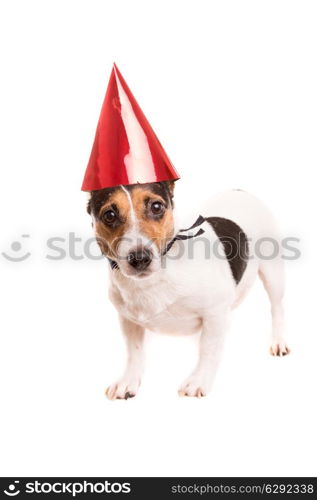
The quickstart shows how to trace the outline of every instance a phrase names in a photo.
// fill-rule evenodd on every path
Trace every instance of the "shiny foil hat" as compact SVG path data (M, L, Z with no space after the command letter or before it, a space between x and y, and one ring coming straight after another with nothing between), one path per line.
M179 176L168 157L150 125L115 64L114 64L100 115L93 146L82 187L82 191L91 191L114 186L141 183L157 182L178 179Z

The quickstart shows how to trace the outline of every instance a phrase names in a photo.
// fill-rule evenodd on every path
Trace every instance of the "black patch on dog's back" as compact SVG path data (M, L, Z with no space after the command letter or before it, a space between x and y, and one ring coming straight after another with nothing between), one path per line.
M249 251L249 247L247 237L243 231L234 221L220 217L207 217L205 219L212 227L221 242L222 242L227 259L230 266L233 277L237 285L239 283L247 266Z

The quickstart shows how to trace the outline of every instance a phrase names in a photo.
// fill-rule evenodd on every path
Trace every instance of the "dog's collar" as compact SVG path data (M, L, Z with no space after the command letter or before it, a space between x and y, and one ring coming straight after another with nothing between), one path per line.
M205 232L201 227L195 234L191 235L178 234L181 233L186 232L191 230L199 226L205 222L205 218L203 216L199 215L199 216L192 226L186 229L181 229L177 235L169 242L164 251L162 254L162 256L166 255L167 253L171 248L177 240L185 240L193 238L199 236ZM108 260L110 264L110 266L112 270L117 269L119 269L117 262L107 257Z
M205 232L201 227L195 234L191 235L187 235L179 234L180 233L188 231L193 229L199 226L203 223L205 222L205 218L203 216L199 215L199 216L193 225L186 229L181 229L177 235L169 242L164 251L161 255L166 255L166 254L171 248L177 240L185 240L193 238L199 236Z

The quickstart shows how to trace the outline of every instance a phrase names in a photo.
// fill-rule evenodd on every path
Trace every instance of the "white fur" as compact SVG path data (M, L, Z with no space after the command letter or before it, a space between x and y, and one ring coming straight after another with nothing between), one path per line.
M131 196L128 190L122 185L121 184L121 188L127 197L130 207L130 221L132 226L136 228L138 227L138 221L135 212Z
M255 256L249 260L246 270L239 284L235 284L227 259L212 256L210 260L205 258L204 245L198 242L194 244L194 259L189 258L186 253L179 258L175 258L182 244L187 250L194 240L187 239L185 243L176 241L164 259L156 259L156 268L147 279L139 280L133 279L119 271L111 272L110 298L119 312L123 332L127 340L129 357L126 371L122 379L108 389L107 396L112 399L124 397L126 392L136 394L141 378L143 366L143 341L145 329L169 333L193 333L201 331L199 357L196 368L180 387L179 394L190 396L204 396L211 388L222 351L223 342L230 316L230 312L245 296L258 275L263 281L272 305L272 354L284 354L288 352L283 336L283 312L282 301L284 290L284 275L283 262L279 254L274 260L262 260ZM192 219L193 223L198 215L226 217L236 222L250 239L249 243L250 255L254 254L255 241L262 237L280 239L279 233L274 220L267 208L258 200L249 194L241 191L230 191L215 198L201 211L194 214ZM211 244L219 242L217 236L209 224L205 221L202 226Z

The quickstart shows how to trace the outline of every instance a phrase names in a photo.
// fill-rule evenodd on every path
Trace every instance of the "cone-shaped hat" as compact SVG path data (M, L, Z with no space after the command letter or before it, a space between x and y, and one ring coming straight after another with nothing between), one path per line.
M113 186L165 181L178 179L179 176L134 97L115 64L114 64L100 116L96 132L94 143L82 186L82 191L91 191Z

